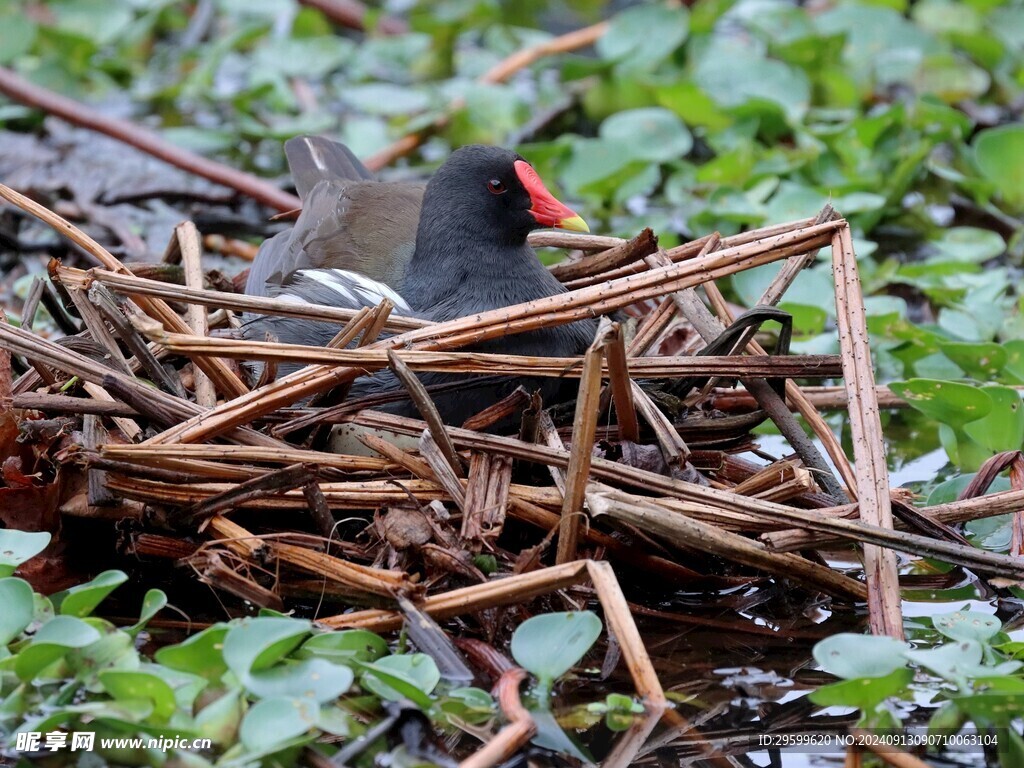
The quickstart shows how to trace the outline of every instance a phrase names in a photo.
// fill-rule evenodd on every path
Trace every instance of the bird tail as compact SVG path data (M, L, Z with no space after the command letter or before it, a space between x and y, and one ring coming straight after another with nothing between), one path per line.
M285 142L285 152L299 196L304 199L310 190L321 180L342 180L351 181L374 180L374 176L346 145L321 137L313 136L299 136Z

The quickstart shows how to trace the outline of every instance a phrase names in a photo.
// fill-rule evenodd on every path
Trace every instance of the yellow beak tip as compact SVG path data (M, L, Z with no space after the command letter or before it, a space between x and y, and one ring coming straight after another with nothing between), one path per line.
M578 215L572 217L563 219L559 221L558 227L563 229L585 233L589 233L590 231L589 227L582 217Z

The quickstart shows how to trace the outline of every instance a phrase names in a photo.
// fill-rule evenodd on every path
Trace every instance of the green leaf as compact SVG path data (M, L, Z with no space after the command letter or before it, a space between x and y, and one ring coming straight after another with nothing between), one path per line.
M115 699L128 702L141 700L151 702L153 709L153 716L161 722L167 722L176 710L177 706L174 689L158 675L143 671L114 669L100 671L98 677L105 690Z
M349 689L354 679L354 674L350 668L322 659L308 659L303 661L280 663L269 669L253 673L242 678L245 689L262 698L278 698L307 699L321 703L332 701Z
M195 725L200 737L209 738L216 744L220 746L227 746L234 742L243 716L244 710L241 690L233 689L228 691L198 712L195 717Z
M408 698L426 711L432 703L429 696L440 681L440 673L436 664L431 657L421 653L386 656L370 664L361 665L363 672L361 679L362 686L383 698L394 701L404 698Z
M308 639L296 654L297 658L320 658L340 664L348 665L354 662L372 662L389 653L387 643L378 635L367 630L351 629L317 634Z
M24 681L32 680L42 670L74 649L83 648L99 640L101 636L97 629L80 619L69 616L57 616L42 625L32 638L30 644L19 652L16 658L14 669L19 678Z
M202 676L212 681L219 680L228 668L223 656L223 643L230 627L224 623L217 623L188 638L180 644L158 648L154 655L155 660L166 667Z
M32 587L25 580L9 577L0 579L0 606L4 606L0 612L0 650L21 633L32 621L35 609Z
M889 637L857 634L853 633L839 633L819 642L814 646L813 653L815 659L824 671L847 680L862 678L879 678L887 676L907 665L903 654L910 646L906 643Z
M676 115L664 108L653 107L619 112L602 122L599 133L602 138L625 145L629 148L631 158L656 162L666 162L683 158L691 150L693 143L692 136Z
M1000 620L994 616L974 611L965 610L931 616L934 628L947 637L957 641L966 640L973 640L983 643L989 640L999 632L1002 626Z
M168 604L168 599L166 594L160 589L149 589L144 597L139 621L134 625L126 630L133 636L138 634L154 616Z
M871 713L882 703L890 697L899 696L907 690L914 677L913 670L906 667L898 668L883 676L861 677L849 679L823 686L809 694L809 699L820 706L846 706L855 707L866 713Z
M913 379L903 382L895 382L889 385L891 390L898 396L907 401L911 406L928 416L955 429L961 429L967 424L985 416L992 410L992 401L984 391L979 388L954 382L930 379Z
M932 245L942 256L953 260L980 263L996 258L1005 252L1006 244L1002 237L995 232L974 227L954 227L942 231L939 238L931 241Z
M1013 731L1009 727L1012 721L1019 718L1021 713L1024 709L1024 692L987 692L973 692L968 695L950 697L952 701L972 719L980 727L994 726L1004 728L1008 731ZM1014 763L1007 762L1002 765L1011 765Z
M0 577L10 576L20 564L28 560L43 551L49 543L51 537L48 532L26 532L14 529L0 529Z
M1024 125L1014 124L982 130L975 137L972 144L976 162L983 175L993 183L1005 201L1014 208L1024 207L1024 132Z
M559 678L580 661L601 634L602 621L591 611L542 614L531 618L521 624L515 631L511 641L510 650L517 663L543 682L549 683Z
M1009 387L990 385L981 389L992 401L991 411L984 417L966 425L963 430L969 437L992 453L1008 450L1018 450L1024 447L1024 414L1019 391Z
M288 618L245 618L230 628L223 642L223 657L228 666L240 679L244 679L249 673L268 668L292 652L312 630L310 621Z
M284 746L293 739L315 727L318 719L319 707L310 701L277 698L259 701L249 709L242 721L239 734L242 743L250 752L267 753Z
M35 43L37 32L37 25L29 18L27 14L15 7L8 7L0 16L0 66L14 61L30 51Z
M93 579L85 584L77 585L65 591L52 596L51 599L57 611L61 614L83 618L90 615L97 605L118 586L128 580L127 574L118 570L109 570L99 574Z
M688 14L684 7L671 8L659 3L635 6L620 13L611 19L608 29L596 43L596 50L603 59L619 62L623 68L641 70L654 68L686 40L689 31ZM657 34L652 34L652 30L657 30Z

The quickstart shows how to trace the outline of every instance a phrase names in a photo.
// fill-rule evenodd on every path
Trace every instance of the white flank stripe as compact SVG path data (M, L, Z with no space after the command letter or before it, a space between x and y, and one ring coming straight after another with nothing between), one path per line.
M397 309L410 310L409 304L400 295L384 283L376 281L358 273L345 270L331 270L338 278L347 282L351 288L359 293L370 303L374 305L378 304L383 297L392 301Z
M358 305L359 302L350 290L349 291L345 284L335 279L334 274L338 270L302 270L297 273L304 278L317 282L342 296L348 302Z

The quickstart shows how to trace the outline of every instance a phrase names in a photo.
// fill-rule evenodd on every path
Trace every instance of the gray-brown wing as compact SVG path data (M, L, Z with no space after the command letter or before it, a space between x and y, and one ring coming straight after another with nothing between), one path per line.
M299 136L285 142L285 151L291 173L300 197L305 200L307 195L320 181L327 180L370 181L376 178L346 145L318 136Z

